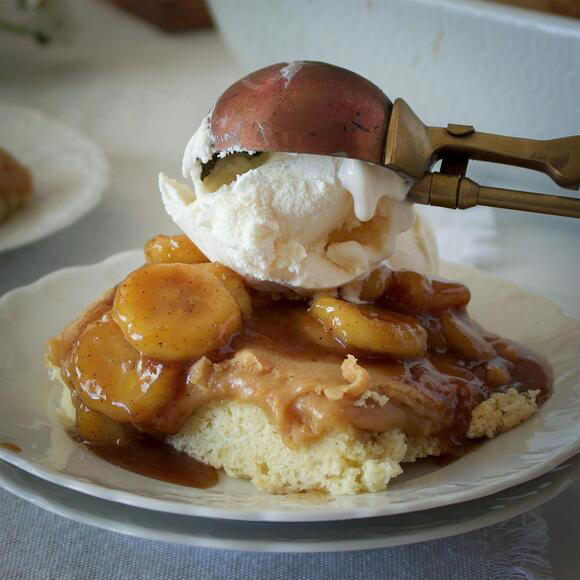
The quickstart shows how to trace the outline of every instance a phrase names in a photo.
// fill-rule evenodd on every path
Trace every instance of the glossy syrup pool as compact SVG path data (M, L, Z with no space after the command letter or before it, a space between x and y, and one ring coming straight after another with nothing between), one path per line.
M112 464L137 474L170 483L189 487L205 489L211 487L218 482L218 474L216 469L197 460L185 453L178 451L162 440L142 434L132 440L130 445L103 444L82 439L75 431L71 430L68 435L102 459Z

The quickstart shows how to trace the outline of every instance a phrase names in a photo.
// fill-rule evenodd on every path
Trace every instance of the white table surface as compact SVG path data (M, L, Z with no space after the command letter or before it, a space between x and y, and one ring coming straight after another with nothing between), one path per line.
M0 100L34 106L76 128L101 145L111 164L111 184L102 203L92 213L73 225L43 241L0 255L0 294L62 267L95 262L121 250L142 246L145 240L160 232L170 233L177 230L163 210L156 183L159 170L179 177L182 148L218 94L243 73L214 30L167 36L102 4L81 2L82 6L70 14L75 35L70 45L40 48L0 36ZM505 211L497 213L502 262L489 268L495 273L555 300L571 315L580 317L580 225L571 219L529 215ZM556 578L572 578L580 566L580 481L542 508L550 529L550 558Z

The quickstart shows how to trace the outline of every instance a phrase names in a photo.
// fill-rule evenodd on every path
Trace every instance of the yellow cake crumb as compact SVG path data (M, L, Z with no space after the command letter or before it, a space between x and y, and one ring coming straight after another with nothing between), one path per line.
M408 438L397 428L362 442L352 431L336 431L325 435L319 441L294 449L287 447L262 410L255 405L233 401L221 401L202 406L194 412L182 430L167 440L173 447L217 468L222 468L231 477L249 479L257 488L272 493L293 493L316 490L327 492L332 495L347 495L384 490L391 479L402 473L401 463L414 461L423 457L441 455L441 449L437 438ZM536 401L539 391L531 391L522 394L511 388L505 393L497 393L474 409L467 436L471 438L490 437L517 426L538 410ZM74 420L74 409L68 388L64 388L59 411L67 420ZM60 378L58 369L53 369L53 378ZM364 393L363 398L374 400L374 395ZM388 400L379 402L388 405Z
M496 393L476 407L472 413L471 422L467 434L468 438L477 438L485 436L490 438L498 433L508 431L526 420L539 409L536 400L539 393L538 389L521 394L514 388L510 388L504 393Z
M407 438L407 449L403 461L412 463L419 459L430 456L439 456L442 452L440 443L435 437L426 437L424 438Z
M218 468L222 468L232 477L250 479L256 487L274 493L289 493L310 490L322 490L334 495L353 494L384 489L391 478L403 472L400 465L406 451L405 437L398 429L381 434L372 441L362 442L349 431L329 433L316 442L293 450L286 446L261 409L253 405L230 401L204 406L195 412L180 433L168 440L174 447Z

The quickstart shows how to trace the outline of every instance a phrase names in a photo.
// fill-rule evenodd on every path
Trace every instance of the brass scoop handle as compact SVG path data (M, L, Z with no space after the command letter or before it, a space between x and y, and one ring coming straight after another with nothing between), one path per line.
M425 126L403 99L397 99L394 104L389 124L386 142L384 164L409 174L418 180L409 195L409 200L419 203L458 209L463 209L480 205L580 218L580 199L482 186L464 176L470 159L518 166L544 172L558 185L571 189L578 189L580 182L580 135L544 141L510 137L478 132L470 125L450 125L446 128ZM440 173L428 173L437 160L443 160Z
M556 183L562 187L577 190L580 183L580 135L542 141L477 132L472 126L456 125L448 125L448 128L429 127L428 131L434 154L439 158L449 154L475 160L511 165L535 170L545 173Z
M457 175L449 175L442 173L427 173L424 178L411 189L408 196L409 201L416 203L456 209L465 209L479 205L518 210L569 217L580 218L580 199L554 195L542 194L499 188L480 186L471 179Z

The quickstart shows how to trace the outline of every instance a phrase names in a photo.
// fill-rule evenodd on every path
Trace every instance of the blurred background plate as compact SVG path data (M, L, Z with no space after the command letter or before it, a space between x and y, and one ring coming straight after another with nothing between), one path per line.
M68 226L90 211L98 204L108 183L109 169L105 157L97 145L73 129L66 126L38 111L16 105L0 103L0 146L9 152L32 172L34 192L32 197L26 206L0 225L0 252L22 246L41 239Z

